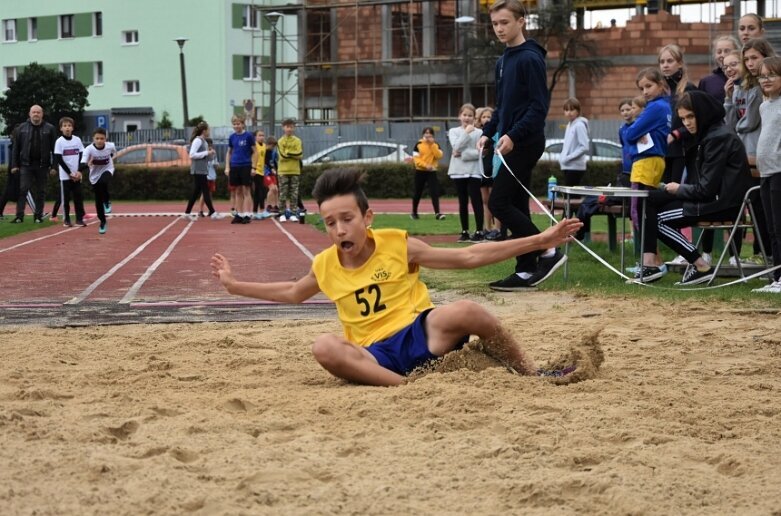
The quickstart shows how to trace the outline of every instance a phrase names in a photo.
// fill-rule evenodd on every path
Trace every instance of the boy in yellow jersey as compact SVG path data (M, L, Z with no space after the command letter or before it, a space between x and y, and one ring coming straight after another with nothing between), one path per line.
M265 134L263 130L258 130L255 134L255 153L257 160L251 173L253 185L252 187L253 209L253 219L260 220L264 218L261 214L263 210L267 192L263 181L264 175L266 153L267 149L265 141Z
M569 239L583 224L576 219L565 220L537 235L457 249L435 248L396 229L371 230L373 213L360 186L361 171L331 168L318 178L313 193L333 245L316 256L308 274L297 281L265 283L240 282L235 279L227 259L218 253L213 256L211 262L212 271L229 293L284 303L300 303L322 291L335 302L345 336L327 334L316 337L312 350L317 362L333 375L355 383L388 386L402 383L405 376L415 368L460 347L473 334L485 341L487 352L522 375L538 374L559 376L573 372L574 368L557 371L539 371L493 314L473 301L462 300L435 308L418 274L421 266L439 269L473 268L501 261L521 254L559 246Z

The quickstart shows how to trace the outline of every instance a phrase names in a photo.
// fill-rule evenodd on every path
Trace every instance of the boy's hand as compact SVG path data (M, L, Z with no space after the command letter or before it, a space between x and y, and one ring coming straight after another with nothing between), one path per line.
M219 253L213 255L210 263L212 271L212 275L218 279L219 279L223 286L227 287L231 283L235 281L232 272L231 267L227 259Z
M572 239L572 237L584 224L578 219L573 217L569 219L564 219L555 225L550 227L540 234L543 244L543 248L546 249L557 247Z

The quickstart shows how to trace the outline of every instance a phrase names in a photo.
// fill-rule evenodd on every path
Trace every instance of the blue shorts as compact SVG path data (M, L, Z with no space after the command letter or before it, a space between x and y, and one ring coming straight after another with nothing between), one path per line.
M416 368L428 362L440 358L428 351L427 338L425 327L426 317L432 309L428 309L420 314L412 323L387 339L373 343L365 349L378 361L379 365L401 375L406 375ZM465 335L455 349L459 349L469 340L469 335Z

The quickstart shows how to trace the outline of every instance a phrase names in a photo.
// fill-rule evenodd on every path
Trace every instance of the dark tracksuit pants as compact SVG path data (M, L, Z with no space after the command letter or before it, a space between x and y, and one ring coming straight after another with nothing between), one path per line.
M412 208L412 213L417 215L420 200L421 200L424 188L428 182L432 203L435 213L440 213L439 194L439 183L436 170L432 171L422 170L416 170L414 176L414 188Z
M46 167L21 167L20 172L20 193L17 201L16 218L23 219L27 193L31 191L35 207L34 218L43 218L43 210L45 198L45 187L47 180L50 167Z
M63 213L66 221L70 219L70 201L73 200L75 215L76 213L76 221L83 221L85 213L83 201L83 191L81 181L74 181L69 179L67 180L61 180L61 189Z
M477 231L483 231L484 227L484 215L482 197L480 189L482 180L478 178L458 178L460 179L452 179L456 187L459 203L459 214L462 232L469 230L469 216L468 209L470 201L475 217Z
M773 264L777 265L781 264L781 174L777 173L768 177L762 178L760 192L762 200L762 205L766 218L766 223L768 231L769 245L765 244L768 240L762 240L767 254L773 256ZM778 269L772 273L775 281L781 280L781 269Z
M106 170L100 177L99 179L93 186L95 201L96 212L99 219L102 224L106 222L106 218L104 204L108 202L109 196L109 187L112 177L112 173Z
M193 174L193 190L185 211L185 213L190 214L194 205L203 194L204 203L205 203L209 211L209 215L212 215L215 211L212 203L211 192L209 191L207 174Z
M519 182L530 189L532 170L544 151L545 143L544 138L537 138L535 142L522 147L517 146L508 154L503 157L514 174L514 177L502 163L495 180L489 199L489 208L493 215L502 223L502 227L509 229L512 238L517 238L535 235L541 231L532 223L529 205L529 196ZM541 253L540 251L517 256L516 260L515 273L523 272L533 274L537 268L537 259Z

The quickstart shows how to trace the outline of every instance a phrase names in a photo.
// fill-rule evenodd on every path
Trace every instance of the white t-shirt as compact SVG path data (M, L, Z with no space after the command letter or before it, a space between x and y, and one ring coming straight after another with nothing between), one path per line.
M103 149L98 149L92 144L86 147L82 157L82 163L88 164L92 159L92 164L90 167L89 180L91 184L96 184L103 173L109 171L113 176L114 170L113 157L116 153L115 145L111 142L106 142Z
M56 140L54 151L55 154L59 154L63 156L63 160L69 168L71 173L78 171L79 161L79 154L84 151L83 143L79 137L74 135L70 139L66 139L63 135ZM59 176L60 180L67 180L71 179L69 173L60 166L59 169Z

